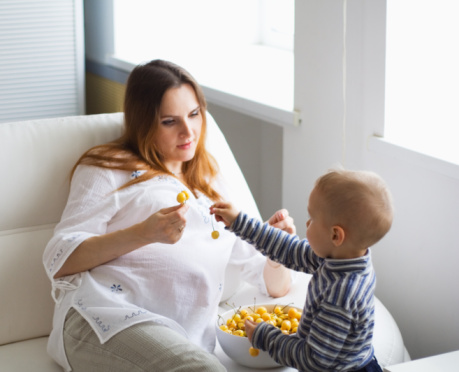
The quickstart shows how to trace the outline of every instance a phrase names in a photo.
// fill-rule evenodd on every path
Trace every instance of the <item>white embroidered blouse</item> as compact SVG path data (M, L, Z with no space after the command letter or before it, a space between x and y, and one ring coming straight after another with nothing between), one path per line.
M137 177L142 171L129 172L79 165L72 180L68 201L60 222L56 227L54 235L46 247L43 258L46 271L52 283L52 292L56 303L52 330L48 345L48 352L61 366L70 371L63 344L63 325L68 311L72 306L87 320L103 343L122 330L134 324L147 321L154 321L165 325L183 334L195 343L211 353L215 346L215 323L222 292L226 266L230 262L240 264L242 278L259 287L262 293L267 294L262 273L266 259L252 247L224 229L223 225L212 220L208 210L212 202L202 194L197 199L190 193L186 227L181 239L174 245L156 243L145 246L103 265L82 273L57 279L52 279L72 252L87 238L125 228L142 221L159 210L177 204L176 195L187 188L174 177L160 176L115 192L132 177ZM215 186L226 200L231 200L230 192L221 179ZM213 227L219 231L220 237L214 241L211 236Z

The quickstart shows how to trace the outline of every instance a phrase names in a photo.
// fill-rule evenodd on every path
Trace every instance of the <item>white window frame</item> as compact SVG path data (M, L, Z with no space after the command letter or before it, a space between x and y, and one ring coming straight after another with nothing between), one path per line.
M385 119L384 113L385 109L385 71L386 39L386 2L381 2L371 7L371 11L365 17L365 23L372 26L365 29L363 41L363 57L369 70L365 72L364 86L365 96L365 103L363 107L363 117L365 124L365 131L368 132L367 149L372 153L385 158L392 158L409 163L416 167L455 179L459 179L459 165L402 145L384 137Z

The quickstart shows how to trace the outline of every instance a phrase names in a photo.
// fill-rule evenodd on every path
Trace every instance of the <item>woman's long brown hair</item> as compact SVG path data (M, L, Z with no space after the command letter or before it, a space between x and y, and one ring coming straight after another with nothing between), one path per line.
M131 180L124 185L120 189L148 180L159 174L173 174L165 167L154 141L160 122L159 117L159 110L164 93L171 88L176 88L188 83L194 90L200 106L200 110L203 122L200 136L194 158L184 163L182 167L182 173L187 185L192 192L200 191L212 200L222 199L219 193L213 189L212 184L218 172L218 166L214 158L205 148L206 130L206 101L200 86L186 70L170 62L161 60L154 60L146 64L135 67L128 78L125 95L124 106L124 120L125 128L123 136L112 142L94 147L83 154L72 170L72 176L78 164L92 165L105 168L131 171L138 170L147 170L140 177Z

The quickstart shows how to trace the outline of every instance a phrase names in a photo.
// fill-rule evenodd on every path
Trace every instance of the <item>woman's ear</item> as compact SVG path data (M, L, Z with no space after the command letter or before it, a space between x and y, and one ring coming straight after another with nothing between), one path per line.
M341 246L343 243L345 238L345 234L344 229L340 226L336 225L332 227L332 240L333 244L337 247Z

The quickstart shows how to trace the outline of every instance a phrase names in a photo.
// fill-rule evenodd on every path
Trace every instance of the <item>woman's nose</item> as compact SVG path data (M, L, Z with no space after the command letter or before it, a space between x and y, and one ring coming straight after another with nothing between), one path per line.
M186 120L187 119L183 120L181 128L181 133L179 133L183 136L189 136L192 134L192 130L191 123Z

